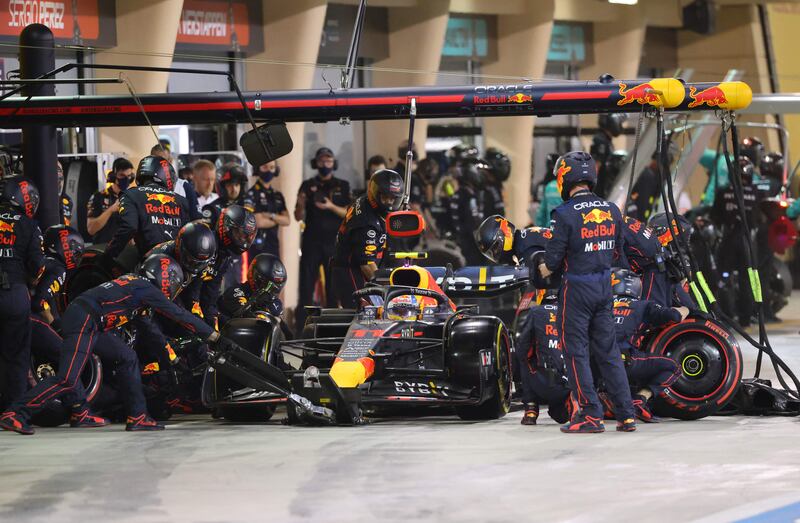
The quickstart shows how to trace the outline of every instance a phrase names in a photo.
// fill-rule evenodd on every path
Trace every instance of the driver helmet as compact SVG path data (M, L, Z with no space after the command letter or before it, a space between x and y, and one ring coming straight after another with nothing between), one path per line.
M411 295L402 295L391 299L388 304L384 307L385 315L386 319L398 321L405 320L417 320L420 313L422 305L420 300L417 296Z

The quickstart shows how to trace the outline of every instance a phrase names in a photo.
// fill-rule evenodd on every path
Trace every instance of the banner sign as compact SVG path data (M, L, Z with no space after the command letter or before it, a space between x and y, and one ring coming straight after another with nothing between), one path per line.
M103 46L103 47L116 45L116 32L114 20L115 2L95 0L0 0L0 40L18 42L19 34L25 26L35 23L43 24L50 28L57 42L79 45L85 44Z
M184 0L176 41L176 48L195 50L201 48L212 51L231 51L252 53L261 51L263 47L261 3L251 1L214 0Z

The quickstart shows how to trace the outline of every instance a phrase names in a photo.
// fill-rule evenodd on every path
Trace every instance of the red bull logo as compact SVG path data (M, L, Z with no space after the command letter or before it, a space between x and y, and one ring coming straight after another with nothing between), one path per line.
M0 220L0 232L8 232L13 233L14 231L14 224L10 223Z
M562 192L563 184L565 175L571 171L571 167L567 166L565 160L562 159L556 173L557 187L560 193Z
M30 219L34 217L35 206L30 194L29 185L28 181L23 181L19 183L19 187L21 191L25 213Z
M623 83L619 83L619 93L622 99L617 102L617 106L623 106L635 102L641 105L647 104L651 104L659 102L659 95L654 92L653 86L649 83L644 83L627 89L627 84Z
M508 102L519 103L517 104L528 102L528 103L532 102L532 95L526 95L521 93L517 93L508 97Z
M580 213L583 219L583 223L586 224L590 223L601 224L607 221L614 221L610 210L608 211L602 211L596 208L587 213Z
M694 108L699 106L706 105L709 107L717 107L728 103L728 100L723 90L718 86L713 86L698 92L696 87L692 86L690 89L689 97L693 100L686 106L689 108Z
M153 194L147 194L147 200L152 200L160 202L161 204L174 203L176 201L174 196L158 193Z

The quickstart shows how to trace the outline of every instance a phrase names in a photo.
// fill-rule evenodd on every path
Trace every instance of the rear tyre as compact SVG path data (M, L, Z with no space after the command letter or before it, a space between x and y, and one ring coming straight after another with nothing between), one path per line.
M742 356L737 342L733 334L716 321L693 318L680 323L670 326L656 336L648 345L648 352L669 357L676 361L681 368L682 373L677 381L656 399L654 411L659 416L672 417L685 420L693 420L714 414L734 397L739 386L742 375Z

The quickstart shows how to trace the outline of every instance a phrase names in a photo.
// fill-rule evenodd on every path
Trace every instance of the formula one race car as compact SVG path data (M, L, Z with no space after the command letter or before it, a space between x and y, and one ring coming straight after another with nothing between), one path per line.
M271 376L262 378L331 411L336 422L348 424L360 423L363 413L378 414L383 407L451 406L462 420L496 419L508 413L511 397L511 338L503 322L497 317L476 314L474 306L457 308L443 292L426 268L406 266L392 270L391 285L373 285L356 292L360 305L358 310L312 309L301 339L285 340L278 325L270 318L238 318L224 325L222 333L270 368ZM209 403L223 407L223 414L245 408L262 411L262 420L274 403L287 400L287 394L242 378L236 371L252 371L251 361L234 361L227 354L212 359L207 378ZM294 400L287 403L290 423L304 421ZM293 359L300 364L292 369L284 362Z

